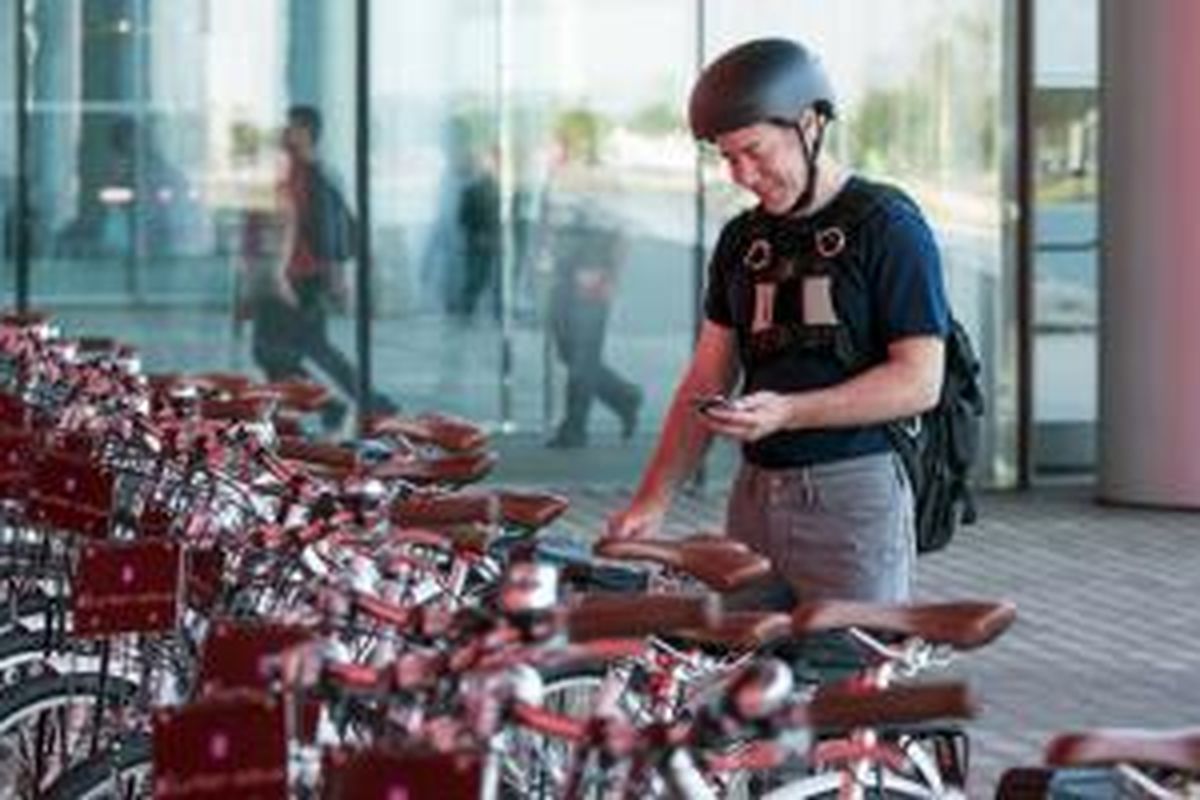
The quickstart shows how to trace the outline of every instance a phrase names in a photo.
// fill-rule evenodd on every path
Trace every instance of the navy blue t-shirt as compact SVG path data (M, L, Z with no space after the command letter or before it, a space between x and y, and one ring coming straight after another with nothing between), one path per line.
M825 323L848 325L860 350L867 349L870 365L884 361L888 344L901 338L919 335L946 336L950 323L939 252L930 228L915 203L898 189L853 176L828 204L807 218L770 218L755 209L741 214L724 226L710 265L705 310L708 321L736 330L742 342L754 326L756 303L771 305L770 323L805 325L804 314L821 314ZM849 192L874 192L870 213L850 231L844 252L829 260L829 281L780 283L771 301L756 301L752 266L766 252L783 253L787 242L804 241L846 219ZM885 451L890 447L883 425L778 432L743 448L747 461L765 468L799 467ZM743 393L765 390L788 393L834 386L852 376L849 368L831 347L790 347L767 359L744 360ZM764 248L754 242L765 237L774 247ZM847 274L855 262L860 279Z

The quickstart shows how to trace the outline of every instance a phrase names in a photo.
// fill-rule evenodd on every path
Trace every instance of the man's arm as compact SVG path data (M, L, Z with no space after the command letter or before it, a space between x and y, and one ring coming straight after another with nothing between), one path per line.
M677 387L655 450L629 507L613 515L609 520L608 535L620 538L651 535L656 532L677 488L696 468L711 438L711 434L694 405L695 398L730 392L737 376L736 341L734 331L705 320L689 367Z
M742 397L734 408L715 411L706 420L713 432L743 441L755 441L778 431L869 425L901 419L921 413L936 404L941 390L944 366L944 340L936 335L906 337L890 343L885 361L839 384L821 389L794 393L758 392Z
M273 283L276 294L282 301L291 306L299 306L299 301L287 275L288 266L296 249L298 238L298 212L295 201L286 185L281 184L276 189L277 203L282 227L280 248L273 275Z

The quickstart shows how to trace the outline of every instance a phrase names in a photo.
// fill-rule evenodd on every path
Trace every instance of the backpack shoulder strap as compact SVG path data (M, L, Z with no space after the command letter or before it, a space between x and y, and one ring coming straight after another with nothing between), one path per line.
M847 239L847 244L852 244L859 228L877 213L883 210L885 202L894 190L887 186L858 177L854 177L848 181L833 202L821 216L816 235L821 236L821 231L834 228L840 229Z
M821 218L820 225L814 233L818 250L824 247L848 251L838 262L839 269L847 270L849 281L859 291L868 291L867 280L856 254L860 244L859 233L866 222L885 209L886 200L896 191L890 187L861 178L852 178L845 186L835 202ZM868 349L861 340L862 333L843 325L834 337L833 345L835 354L850 372L859 372L869 364Z

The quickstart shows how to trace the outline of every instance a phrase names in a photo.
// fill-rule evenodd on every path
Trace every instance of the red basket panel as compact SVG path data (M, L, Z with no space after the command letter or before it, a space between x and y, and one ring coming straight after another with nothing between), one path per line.
M43 450L35 457L32 482L29 493L29 515L33 521L51 527L95 538L102 538L108 532L113 502L113 478L108 472L90 460L57 450Z
M82 636L97 636L135 632L167 632L175 629L178 615L181 560L179 544L163 540L143 540L134 542L89 542L82 548L72 589L72 605L75 634Z
M304 626L265 622L235 622L228 620L217 620L213 625L202 647L198 677L198 684L202 695L234 689L267 690L270 680L269 666L272 658L287 650L313 640L314 632Z
M287 758L284 707L280 701L264 695L249 693L209 698L175 709L165 709L155 714L153 722L152 754L154 775L153 797L159 800L282 800L287 796Z

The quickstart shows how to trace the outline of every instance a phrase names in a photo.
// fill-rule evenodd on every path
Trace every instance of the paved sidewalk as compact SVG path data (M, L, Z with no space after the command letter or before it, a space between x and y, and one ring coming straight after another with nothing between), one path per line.
M960 658L949 674L964 676L982 697L984 712L972 725L971 797L991 797L1001 772L1010 765L1037 763L1046 738L1054 731L1090 726L1174 727L1200 725L1200 514L1108 508L1094 504L1086 487L1062 487L1026 493L995 493L981 498L981 524L963 530L949 549L921 560L917 594L920 599L1008 598L1018 603L1018 621L1006 635L983 650ZM628 495L617 489L566 489L574 502L564 524L579 536L594 536L604 516ZM724 493L683 497L667 522L671 531L720 527Z

